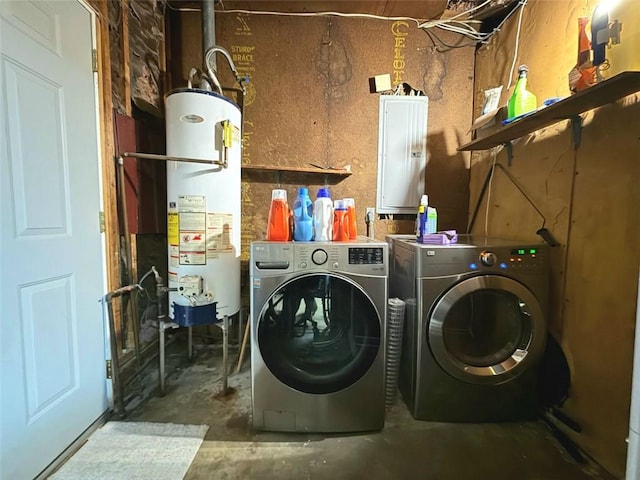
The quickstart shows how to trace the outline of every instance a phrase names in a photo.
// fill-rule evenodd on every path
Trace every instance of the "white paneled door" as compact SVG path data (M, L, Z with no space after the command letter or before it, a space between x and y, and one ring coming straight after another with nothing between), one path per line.
M104 324L99 300L105 290L102 236L99 230L100 186L95 81L92 65L92 14L76 0L0 0L0 267L0 428L0 479L33 479L108 409L105 376Z

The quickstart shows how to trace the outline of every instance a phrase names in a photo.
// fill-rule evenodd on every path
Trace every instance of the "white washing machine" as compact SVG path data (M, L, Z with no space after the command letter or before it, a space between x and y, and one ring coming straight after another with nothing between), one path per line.
M536 365L543 354L547 332L547 321L549 273L549 254L547 245L462 235L456 244L439 246L418 244L412 236L388 236L392 265L390 277L390 296L397 296L407 303L399 382L400 391L414 418L422 420L482 422L526 419L539 417Z
M251 348L253 425L257 430L320 432L348 432L378 430L384 426L385 407L384 388L384 354L388 269L388 248L386 243L361 237L350 242L253 242L251 246L250 273L251 279Z

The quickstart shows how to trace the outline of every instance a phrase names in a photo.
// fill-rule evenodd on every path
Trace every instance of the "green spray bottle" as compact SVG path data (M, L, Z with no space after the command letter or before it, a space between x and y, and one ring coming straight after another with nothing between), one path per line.
M508 102L507 109L508 118L512 118L536 110L537 106L537 98L534 94L527 90L527 78L528 68L525 64L518 67L518 78L513 93Z

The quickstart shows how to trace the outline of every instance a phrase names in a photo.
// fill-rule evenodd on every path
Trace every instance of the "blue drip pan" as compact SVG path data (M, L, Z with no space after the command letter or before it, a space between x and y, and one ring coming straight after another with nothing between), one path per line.
M217 323L222 320L217 318L217 301L210 304L197 306L184 306L173 303L174 313L174 322L183 327L189 327L199 325L204 325Z

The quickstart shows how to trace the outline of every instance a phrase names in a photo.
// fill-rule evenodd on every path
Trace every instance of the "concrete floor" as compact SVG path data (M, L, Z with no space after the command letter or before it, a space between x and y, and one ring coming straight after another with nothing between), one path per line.
M401 399L387 413L385 428L381 431L355 435L293 434L254 432L251 427L251 391L249 354L240 373L229 377L230 392L222 396L221 367L221 352L220 348L198 348L193 364L171 374L167 381L167 391L164 397L153 397L129 415L128 421L142 421L210 425L209 431L186 476L185 480L222 479L363 479L380 480L384 479L485 480L489 479L548 480L613 479L597 465L589 462L579 466L565 451L542 422L524 422L493 424L446 424L413 420ZM235 354L231 356L233 371L238 358Z

